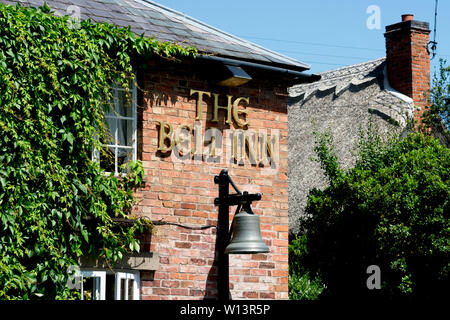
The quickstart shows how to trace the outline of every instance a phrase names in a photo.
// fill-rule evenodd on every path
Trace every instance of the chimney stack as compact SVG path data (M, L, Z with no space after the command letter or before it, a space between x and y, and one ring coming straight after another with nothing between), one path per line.
M413 99L415 105L421 109L415 112L414 119L419 123L425 107L429 106L430 84L430 59L428 50L429 36L430 31L428 23L414 20L412 14L403 14L401 22L386 26L385 38L386 40L386 60L388 79L391 87Z

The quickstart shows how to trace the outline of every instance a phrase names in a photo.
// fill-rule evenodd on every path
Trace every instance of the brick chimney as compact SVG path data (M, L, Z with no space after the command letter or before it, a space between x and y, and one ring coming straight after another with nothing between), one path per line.
M426 106L429 106L430 82L430 57L427 49L429 41L429 23L414 20L412 14L402 15L402 22L397 23L387 26L385 34L386 44L386 59L388 78L391 87L413 99L416 106L421 108L416 111L414 116L416 123L420 121L421 116Z

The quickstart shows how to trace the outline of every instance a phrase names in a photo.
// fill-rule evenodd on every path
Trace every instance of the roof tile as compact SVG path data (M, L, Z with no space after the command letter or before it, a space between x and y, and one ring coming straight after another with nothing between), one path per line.
M66 9L71 5L80 7L81 19L91 18L93 21L113 23L119 26L130 26L132 31L140 34L145 33L146 36L153 36L157 39L164 41L173 41L187 45L195 46L202 53L248 60L252 60L258 63L273 64L291 69L303 71L311 67L304 63L267 49L232 35L171 9L149 0L46 0L48 6L56 11L71 14L72 11ZM44 0L19 0L15 1L5 0L0 1L7 4L21 2L25 5L37 7L43 5Z

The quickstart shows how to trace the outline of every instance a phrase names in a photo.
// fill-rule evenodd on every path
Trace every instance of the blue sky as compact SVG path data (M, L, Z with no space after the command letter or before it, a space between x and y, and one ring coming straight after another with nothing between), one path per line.
M415 20L430 22L430 40L434 37L433 30L434 26L435 0L277 0L156 0L156 2L188 15L220 29L311 65L311 72L320 72L370 60L385 56L384 26L401 21L401 14L412 13ZM440 57L450 61L450 0L438 0L438 8L436 37L438 54L432 61L432 74ZM379 8L380 28L377 29L376 20L370 19L374 11L366 12L370 5ZM373 30L367 27L367 19L373 24Z

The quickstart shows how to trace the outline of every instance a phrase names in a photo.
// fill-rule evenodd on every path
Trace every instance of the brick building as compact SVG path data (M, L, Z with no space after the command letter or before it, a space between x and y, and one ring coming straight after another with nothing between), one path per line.
M84 298L109 299L214 299L218 297L217 281L218 265L217 234L218 209L213 202L218 196L218 188L213 178L226 168L239 190L262 194L262 199L253 203L253 211L260 219L261 236L271 252L267 253L233 255L229 257L230 296L234 299L288 299L288 143L287 88L295 84L313 82L321 77L302 73L309 69L308 65L248 42L153 2L136 0L93 0L46 0L47 4L56 14L131 27L132 32L155 37L160 40L195 46L199 51L198 58L170 61L155 57L145 62L145 66L136 70L136 83L131 85L133 96L132 101L125 101L123 89L113 87L116 111L105 116L115 141L105 146L114 159L108 162L98 155L94 157L109 171L120 174L120 164L130 160L142 160L145 171L145 184L136 192L137 202L134 213L147 217L155 223L154 231L142 238L140 254L127 257L112 269L107 268L100 260L82 259L81 274L85 281L81 288ZM3 1L37 7L45 1ZM236 207L232 207L228 216L231 223Z

